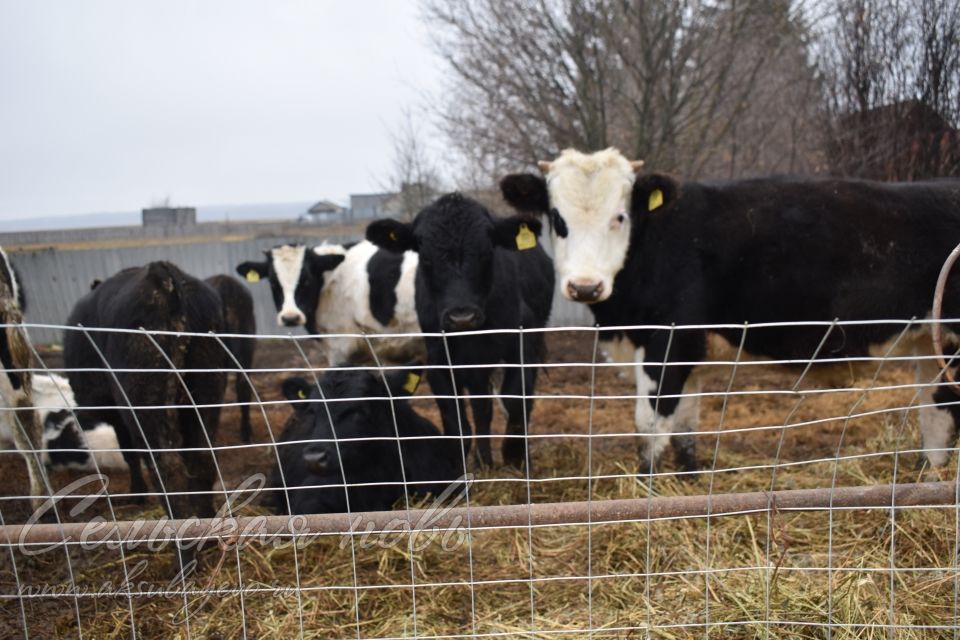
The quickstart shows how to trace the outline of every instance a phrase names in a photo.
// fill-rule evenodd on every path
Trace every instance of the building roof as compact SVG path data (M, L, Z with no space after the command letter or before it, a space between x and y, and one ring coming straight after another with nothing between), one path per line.
M338 214L343 212L344 208L328 200L320 200L310 207L307 212L312 215L331 214Z

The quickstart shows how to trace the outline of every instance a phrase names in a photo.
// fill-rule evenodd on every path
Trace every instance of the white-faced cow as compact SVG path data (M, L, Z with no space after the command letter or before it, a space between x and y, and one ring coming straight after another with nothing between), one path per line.
M265 252L266 260L259 262L244 262L237 267L237 272L249 281L269 280L278 315L277 321L280 326L302 326L311 334L365 333L370 334L414 334L420 331L414 306L414 276L417 264L417 254L411 251L401 255L379 249L370 242L364 241L351 245L321 245L311 249L302 245L282 245ZM333 364L370 359L370 349L364 337L325 339L322 344L327 360ZM395 338L374 338L371 342L379 358L395 362L408 361L422 352L422 342L418 337L399 336Z
M390 509L405 492L409 495L439 494L464 474L460 445L456 439L441 437L435 425L412 410L407 399L416 390L421 374L415 367L383 373L348 369L327 372L316 383L300 378L289 378L283 382L283 393L293 404L294 411L285 426L278 445L279 466L274 467L268 501L280 513L322 513Z
M930 313L932 294L941 265L960 238L960 180L889 184L853 180L772 178L716 183L679 182L662 174L637 175L633 165L613 148L588 155L567 149L553 162L540 163L545 176L514 173L500 182L504 198L520 211L547 215L551 223L560 290L571 300L589 303L600 326L790 322L924 318ZM703 331L627 331L636 350L638 399L636 415L637 430L650 436L641 448L641 469L652 468L672 432L696 430L690 398L679 399L693 367L680 364L661 369L660 362L695 363L705 356ZM903 330L903 322L846 326L824 337L828 329L810 325L747 330L744 347L748 353L780 359L882 355ZM921 431L926 458L934 467L946 463L956 432L948 411L932 406L920 410ZM899 353L930 353L930 340L922 328L897 342ZM677 451L680 464L689 471L697 468L691 439L684 438ZM947 296L945 314L953 318L960 309L960 278ZM938 373L929 360L921 360L923 377L932 382ZM740 341L742 328L717 331L735 345ZM931 404L929 388L922 403Z
M226 356L221 345L207 333L223 332L222 302L214 289L167 262L156 262L122 270L79 299L66 322L68 326L83 328L64 331L64 362L78 407L76 415L84 427L101 421L114 425L130 474L130 492L143 493L147 488L139 465L144 456L158 476L158 490L163 487L170 517L213 516L212 489L216 463L212 450L224 393Z
M33 409L31 364L32 356L28 337L22 326L25 296L13 266L5 252L0 247L0 362L4 368L0 378L0 432L7 432L26 462L29 477L30 493L34 497L33 506L38 507L42 502L36 497L42 495L44 488L44 471L41 462L42 428Z
M251 337L223 337L224 345L234 357L227 357L227 368L238 366L240 370L235 373L234 386L237 401L240 405L241 419L240 431L242 440L247 443L251 442L250 403L252 396L251 384L243 373L252 367L256 342L256 323L252 296L244 285L231 276L221 274L210 277L205 280L218 294L222 302L222 310L224 322L224 334L247 335Z
M426 338L428 363L434 366L428 373L431 389L438 398L445 434L461 436L460 421L470 430L460 398L464 390L469 391L477 433L479 459L485 464L492 464L489 439L492 410L490 395L492 368L475 365L505 365L501 391L507 418L507 439L503 446L504 462L518 466L524 461L526 417L531 409L537 373L536 366L517 367L542 363L545 349L543 333L507 333L456 335L464 330L542 328L549 318L554 281L552 263L535 239L540 230L540 221L521 217L495 218L479 203L456 193L445 195L421 211L411 224L385 219L369 224L366 237L380 246L396 251L417 251L420 259L416 275L416 309L420 325L426 333L448 332L447 338Z

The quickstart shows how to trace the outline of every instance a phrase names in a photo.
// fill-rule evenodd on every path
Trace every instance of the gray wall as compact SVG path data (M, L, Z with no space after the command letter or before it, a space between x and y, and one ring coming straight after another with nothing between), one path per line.
M217 241L84 250L69 250L45 249L11 252L10 256L20 275L28 300L26 318L27 323L63 325L76 301L88 292L93 279L105 279L123 268L142 265L155 260L169 260L192 275L202 278L221 273L235 275L235 266L244 261L260 259L264 250L286 241L298 241L295 236L277 236L234 242ZM259 333L263 335L286 335L291 329L276 326L276 314L268 282L247 285L253 294ZM587 325L594 323L586 306L568 302L555 292L554 305L551 324L555 326ZM39 344L62 341L61 331L54 329L30 328L31 337ZM355 235L332 235L325 239L329 242L343 242L360 239ZM319 238L300 239L308 244L320 244Z

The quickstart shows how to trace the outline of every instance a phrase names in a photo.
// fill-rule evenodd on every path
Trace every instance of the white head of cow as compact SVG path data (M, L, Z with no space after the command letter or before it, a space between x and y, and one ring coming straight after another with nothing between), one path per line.
M530 174L517 174L505 177L500 185L505 199L519 210L549 214L552 228L555 266L561 291L568 299L590 303L603 301L612 294L614 277L623 268L631 239L631 195L636 173L642 166L642 162L630 162L614 148L592 153L586 154L571 149L565 150L555 161L538 163L546 180Z

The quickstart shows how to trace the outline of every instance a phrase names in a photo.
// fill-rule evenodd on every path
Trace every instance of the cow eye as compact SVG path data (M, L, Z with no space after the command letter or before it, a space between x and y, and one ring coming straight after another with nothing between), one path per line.
M550 210L550 221L557 236L563 238L567 237L568 231L566 224L564 220L555 207Z

